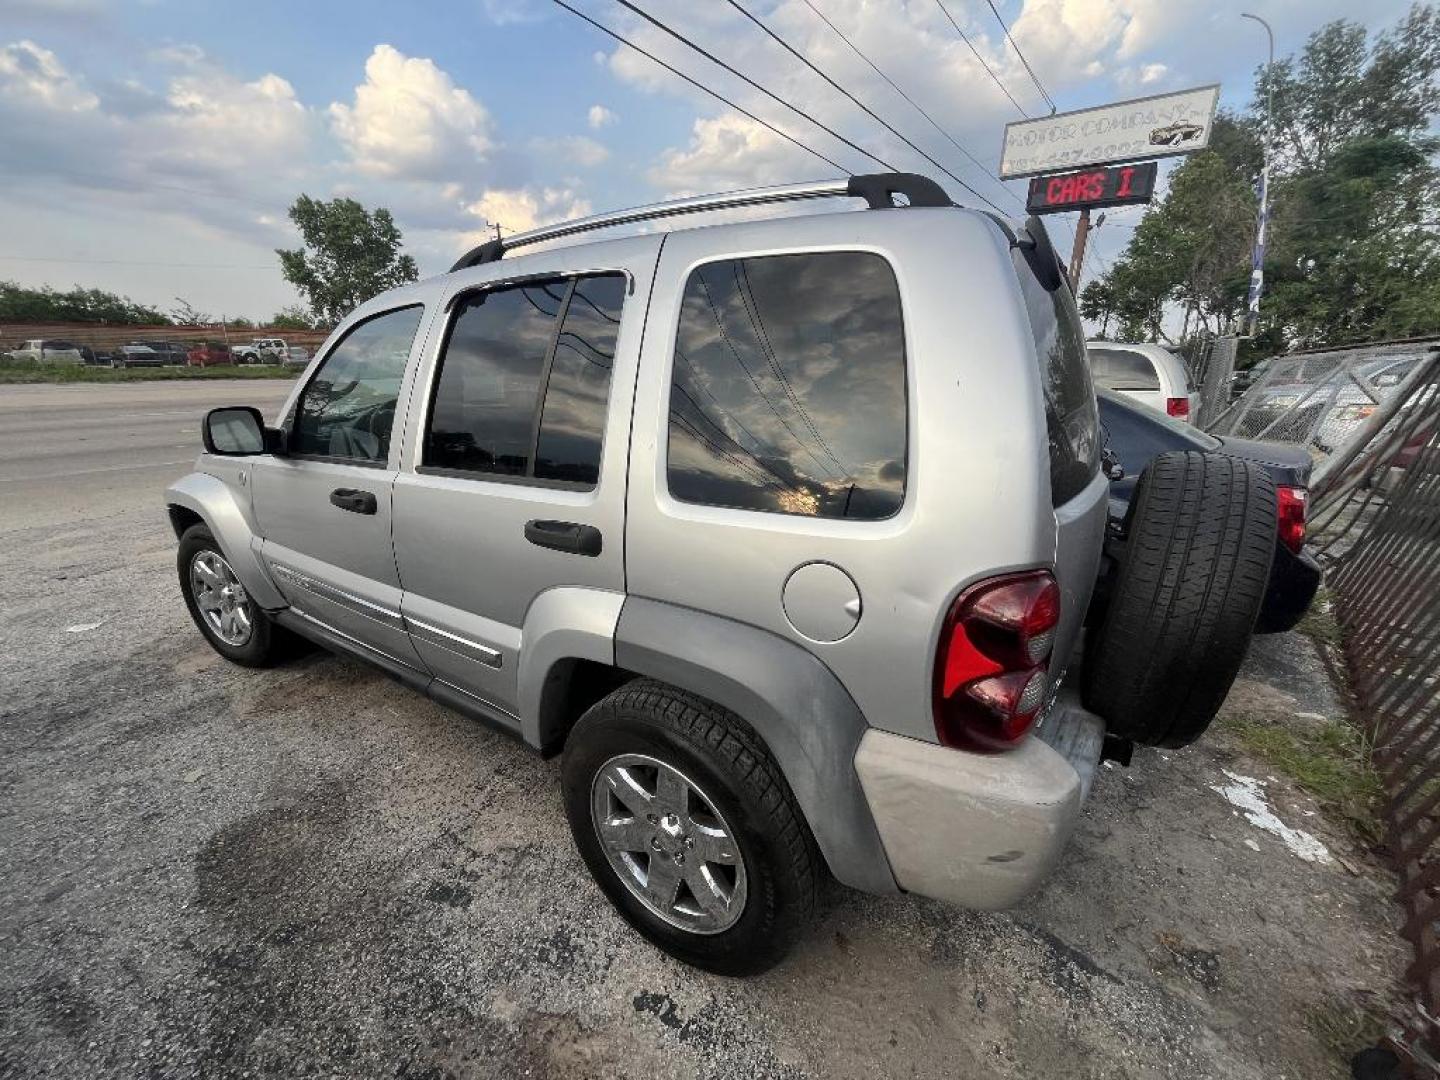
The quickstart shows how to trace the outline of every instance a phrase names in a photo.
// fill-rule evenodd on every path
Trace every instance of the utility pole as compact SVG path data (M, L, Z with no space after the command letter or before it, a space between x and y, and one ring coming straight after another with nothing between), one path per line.
M1078 289L1090 225L1090 211L1088 207L1081 211L1077 225L1073 250L1069 268L1069 276L1072 290L1078 297Z
M1269 48L1266 76L1266 133L1263 162L1259 190L1259 203L1255 242L1252 254L1252 269L1247 300L1246 332L1253 336L1258 326L1260 300L1263 291L1265 246L1268 223L1268 191L1270 168L1274 139L1273 111L1271 98L1274 57L1274 42L1273 31L1269 23L1258 15L1244 13L1241 17L1253 20L1266 30Z

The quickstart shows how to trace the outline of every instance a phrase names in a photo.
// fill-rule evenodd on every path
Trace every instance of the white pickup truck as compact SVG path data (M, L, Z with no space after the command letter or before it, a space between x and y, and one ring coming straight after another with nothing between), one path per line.
M233 353L238 363L281 363L308 360L308 351L302 348L288 346L284 339L276 338L260 338L234 349Z

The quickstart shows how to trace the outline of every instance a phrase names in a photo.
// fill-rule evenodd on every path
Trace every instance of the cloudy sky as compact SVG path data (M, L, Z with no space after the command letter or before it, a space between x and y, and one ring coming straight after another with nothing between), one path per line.
M285 210L297 194L346 195L391 208L424 275L440 271L497 221L509 229L681 194L832 176L836 171L617 44L548 0L468 0L406 4L370 0L221 3L217 0L0 0L0 278L33 284L100 286L167 309L182 297L207 313L264 317L297 298L280 276L273 248L296 243ZM1048 110L985 0L942 0L995 77L957 34L937 0L743 0L743 5L958 176L1013 213L1024 189L993 179L1005 122ZM1252 9L1272 21L1280 56L1296 49L1321 22L1344 15L1383 29L1404 13L1408 0L1138 0L996 0L1020 48L1062 110L1220 81L1223 104L1242 108L1265 45L1263 32L1238 14ZM639 5L689 35L768 88L887 161L936 176L964 203L976 201L803 66L724 0L640 0ZM874 171L875 165L608 0L570 2L853 171ZM822 13L984 166L967 159L849 49L817 13ZM1123 247L1140 211L1114 212L1096 237L1093 272ZM1068 251L1073 214L1051 219Z

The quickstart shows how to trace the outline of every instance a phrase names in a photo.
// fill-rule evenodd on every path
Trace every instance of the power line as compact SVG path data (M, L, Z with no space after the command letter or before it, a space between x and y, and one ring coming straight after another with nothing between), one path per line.
M889 172L897 172L896 167L847 138L799 108L783 99L669 26L665 23L642 10L628 0L615 0L619 4L700 54L776 102L800 116L844 144L873 161ZM554 0L559 4L563 0Z
M736 0L729 0L730 4L771 38L799 60L807 67L931 164L943 172L972 195L984 202L997 212L1001 212L998 206L943 165L837 82L744 7Z
M936 0L937 5L949 21L957 34L968 47L992 79L1021 114L1028 119L1029 115L1004 85L996 74L976 48L971 39L967 36L946 7L942 0Z
M863 61L868 65L960 152L978 168L984 176L990 177L990 168L983 163L961 144L863 52L826 16L809 0L804 0L807 6ZM1008 188L997 182L1000 190L1018 205L1023 206L1023 202Z
M834 168L842 174L848 175L851 171L754 114L657 57L651 53L571 6L563 0L554 0L558 5L612 38L629 47L693 86L757 123L792 144Z
M1052 97L1041 83L1029 62L1011 34L1009 29L992 0L987 0L988 5L1000 24L1007 40L1016 52L1035 86L1049 106L1052 116L1057 110L1057 106Z

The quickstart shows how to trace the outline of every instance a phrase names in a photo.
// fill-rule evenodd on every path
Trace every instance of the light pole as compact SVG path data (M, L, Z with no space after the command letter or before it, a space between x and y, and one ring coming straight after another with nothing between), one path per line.
M1256 237L1252 254L1252 269L1247 300L1246 324L1249 334L1254 335L1258 324L1260 299L1263 291L1265 246L1268 221L1268 187L1271 155L1274 137L1272 104L1271 100L1274 57L1274 36L1270 24L1258 15L1245 13L1240 16L1257 22L1266 30L1269 47L1269 52L1266 70L1266 131L1259 196Z

